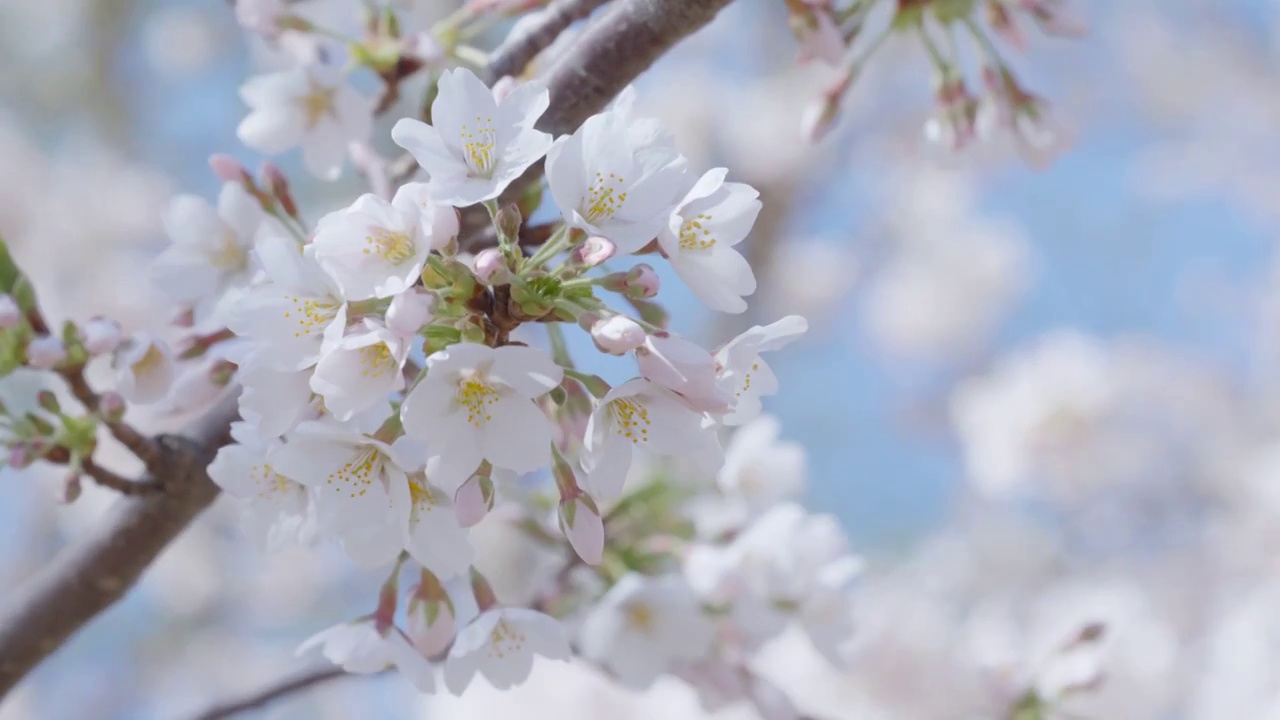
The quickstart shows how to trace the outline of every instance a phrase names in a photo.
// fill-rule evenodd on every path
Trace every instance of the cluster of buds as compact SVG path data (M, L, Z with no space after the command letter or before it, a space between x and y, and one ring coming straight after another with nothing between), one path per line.
M999 42L1021 52L1028 46L1018 20L1029 18L1046 34L1076 38L1084 32L1083 26L1069 16L1065 0L859 0L843 3L836 0L786 0L792 28L801 44L801 59L827 64L839 70L839 76L805 109L801 130L810 141L818 141L834 127L848 89L886 38L897 35L917 40L929 56L934 69L935 111L924 127L926 142L948 153L960 152L977 142L1010 138L1029 165L1039 168L1047 165L1070 143L1070 134L1055 122L1046 103L1021 87L1001 52ZM979 100L969 90L959 63L958 36L969 37L982 59L981 72L985 93ZM891 19L876 31L867 26L878 5L892 4Z

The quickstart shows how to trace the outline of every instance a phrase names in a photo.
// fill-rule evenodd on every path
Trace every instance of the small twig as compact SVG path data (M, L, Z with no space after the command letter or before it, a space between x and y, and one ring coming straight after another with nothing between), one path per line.
M90 458L85 458L81 464L81 470L98 484L126 495L144 495L162 491L163 487L153 480L147 481L141 481L131 480L98 465Z
M161 451L153 439L143 434L129 424L122 421L113 421L104 419L103 423L117 440L132 452L149 469L154 470L161 458ZM60 375L65 379L74 397L90 412L97 412L100 400L97 393L92 390L84 376L83 367L61 370Z
M197 716L194 720L219 720L246 711L260 708L277 699L335 679L350 676L344 669L335 666L317 669L280 682L257 693L241 699L218 705Z

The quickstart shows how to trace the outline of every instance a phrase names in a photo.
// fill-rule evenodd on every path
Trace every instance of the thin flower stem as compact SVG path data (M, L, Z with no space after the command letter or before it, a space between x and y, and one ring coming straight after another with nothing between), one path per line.
M970 17L966 17L961 20L969 32L977 42L980 50L985 60L994 65L1003 72L1007 70L1007 66L1002 56L993 41L977 23Z
M553 359L556 363L566 368L574 368L575 366L569 353L562 329L558 323L547 323L547 331Z
M945 58L922 24L917 28L920 37L935 67L943 78L948 77L952 71L952 66Z
M570 233L567 225L561 224L554 232L552 236L540 247L528 261L529 267L538 267L544 264L557 254L568 246Z
M154 481L139 481L128 479L96 464L92 458L84 458L80 465L81 471L92 479L99 485L116 491L126 495L143 495L159 492L164 488Z

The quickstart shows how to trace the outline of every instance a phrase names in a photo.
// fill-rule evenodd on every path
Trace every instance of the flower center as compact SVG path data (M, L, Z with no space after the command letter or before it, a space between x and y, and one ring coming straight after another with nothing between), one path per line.
M467 411L467 421L479 428L486 422L492 420L491 410L490 406L498 400L499 394L494 387L486 383L480 375L472 375L459 383L455 401Z
M278 472L269 464L254 465L250 470L250 477L254 479L259 490L258 497L266 499L280 496L290 492L295 485L293 481Z
M397 266L415 255L415 245L407 233L394 231L380 227L372 227L365 239L366 245L362 252L367 255L375 253Z
M382 456L375 448L367 447L362 450L352 459L327 476L326 483L330 485L336 485L335 490L339 492L349 492L350 497L354 498L365 495L382 466Z
M734 395L739 397L750 391L752 380L752 372L759 370L759 362L754 362L751 367L751 371L743 374L743 379L739 389Z
M435 508L437 504L436 498L434 498L429 487L422 480L410 477L408 481L411 500L416 509L429 512Z
M622 398L611 401L609 409L614 419L615 429L618 435L630 440L634 445L642 441L648 442L648 427L652 425L647 409L644 405L630 398Z
M679 238L679 245L682 250L708 250L715 246L717 239L711 236L711 231L703 227L703 222L712 220L712 215L705 213L700 213L695 217L685 220L681 227Z
M336 93L336 88L326 87L310 79L309 84L309 92L298 100L302 107L305 117L306 129L313 129L325 115L335 117L334 97Z
M234 271L242 269L247 266L247 255L243 247L239 244L237 235L233 231L227 230L222 233L220 246L208 254L209 263L219 269L226 271Z
M580 211L587 221L593 223L610 219L623 207L627 198L627 192L617 192L618 187L625 180L610 172L607 178L601 173L597 172L595 180L589 188Z
M463 143L464 161L473 174L486 177L490 175L496 164L496 133L493 126L492 118L483 118L477 115L476 120L477 126L473 129L469 129L468 125L462 124L461 135Z
M360 349L360 361L362 377L377 379L383 377L389 372L398 369L397 364L388 345L380 342Z
M134 374L139 376L157 372L164 364L165 359L163 354L155 344L151 344L141 358L132 364L131 368Z
M623 611L626 624L633 630L643 634L649 634L653 631L655 613L648 604L641 602L634 602L627 605Z
M526 636L516 628L510 625L504 618L498 622L491 632L489 640L489 656L496 658L502 658L509 654L518 653L523 647L526 641Z
M323 331L336 316L338 305L330 300L323 300L312 298L302 298L290 296L287 300L293 305L293 309L284 311L284 317L294 320L300 328L294 332L294 337L308 336L314 333Z

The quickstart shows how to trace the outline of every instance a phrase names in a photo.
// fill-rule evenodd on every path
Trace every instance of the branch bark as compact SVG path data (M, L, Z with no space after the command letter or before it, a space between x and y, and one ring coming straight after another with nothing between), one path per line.
M486 83L492 85L505 76L519 76L536 56L554 43L561 33L576 21L584 19L609 0L552 0L531 24L523 25L519 34L508 37L501 46L492 53L484 77Z
M110 517L91 535L66 549L16 591L7 593L0 605L0 699L31 670L85 624L124 596L150 564L217 495L218 489L205 472L218 448L229 442L229 427L238 412L234 395L196 422L184 435L164 435L157 438L158 458L148 482L157 484L161 491L143 496L122 496Z
M253 695L213 707L198 716L195 720L221 720L242 712L260 708L280 698L344 677L354 677L339 667L326 667L307 672L290 679L282 681Z

